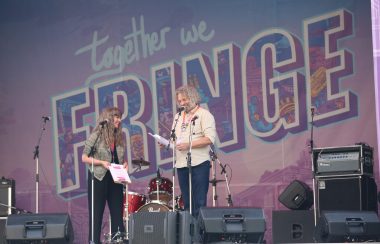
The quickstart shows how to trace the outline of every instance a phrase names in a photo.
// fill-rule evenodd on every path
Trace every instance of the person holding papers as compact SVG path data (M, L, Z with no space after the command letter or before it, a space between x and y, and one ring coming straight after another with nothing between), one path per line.
M199 213L199 208L207 205L207 196L209 185L210 164L209 145L213 144L215 140L216 134L215 120L213 115L207 110L200 106L200 97L195 87L191 86L182 86L176 90L176 94L177 104L183 112L175 116L178 117L178 123L173 122L172 128L176 125L175 130L176 138L176 155L177 155L175 167L177 168L179 184L184 202L185 211L190 209L190 196L192 196L192 215L196 217ZM188 156L190 148L190 135L193 131L192 137L191 150L191 183L192 193L189 195L189 179Z
M93 239L93 243L100 243L100 239L103 214L106 202L108 203L111 220L111 233L121 232L125 232L122 213L123 211L123 185L114 182L109 170L111 163L122 164L127 169L128 163L124 160L125 146L122 134L121 121L121 112L118 108L112 107L103 110L99 117L97 125L85 143L85 147L82 156L82 161L87 164L89 169L88 176L88 195L89 217L89 239L91 242L92 236L92 223L91 219L92 211L92 175L91 171L93 162L94 170L94 193L93 202L94 208Z

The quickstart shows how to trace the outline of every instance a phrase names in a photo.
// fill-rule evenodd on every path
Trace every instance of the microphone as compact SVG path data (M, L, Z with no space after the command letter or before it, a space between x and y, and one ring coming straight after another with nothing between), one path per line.
M196 120L200 117L197 115L196 115L191 119L191 123L192 121L194 124L195 120Z
M51 119L51 117L49 116L42 116L42 118L46 123L46 121L50 121Z
M103 126L109 122L108 119L106 119L104 120L99 122L99 125Z
M185 107L180 107L178 108L177 109L177 113L181 114L181 112L185 110Z
M314 116L316 108L317 107L311 106L310 111L311 109L311 116Z

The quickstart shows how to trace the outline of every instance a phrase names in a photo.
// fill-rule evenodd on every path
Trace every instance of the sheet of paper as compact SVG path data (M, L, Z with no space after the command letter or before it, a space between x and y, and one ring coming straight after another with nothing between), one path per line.
M157 141L161 144L167 146L169 143L170 142L166 139L157 134L153 134L149 132L148 134L156 139L156 141ZM173 146L171 142L170 145L170 149L173 149Z
M131 183L131 181L129 175L127 171L124 167L123 165L111 163L110 167L109 168L111 174L115 183L125 184L126 183Z

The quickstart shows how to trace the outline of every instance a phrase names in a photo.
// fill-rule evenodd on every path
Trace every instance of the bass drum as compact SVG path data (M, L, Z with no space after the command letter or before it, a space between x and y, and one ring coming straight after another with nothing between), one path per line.
M137 212L166 212L171 211L171 209L168 205L164 204L161 202L156 202L152 201L152 202L146 204L139 208Z

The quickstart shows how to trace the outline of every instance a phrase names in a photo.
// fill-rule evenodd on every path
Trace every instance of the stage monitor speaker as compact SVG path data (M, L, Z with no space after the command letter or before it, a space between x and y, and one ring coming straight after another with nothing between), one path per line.
M38 241L38 243L61 244L68 244L73 243L74 237L73 229L69 215L64 213L50 213L46 214L29 214L9 215L6 225L6 240L11 244L28 243Z
M313 192L309 186L305 183L298 180L294 180L294 181L290 183L284 191L279 195L278 200L285 206L290 209L295 210L306 210L310 209L313 204Z
M176 234L177 212L137 212L130 215L129 224L129 244L140 244L155 243L166 244L177 243L176 238Z
M314 242L313 236L314 230L314 210L302 210L292 211L286 210L284 211L272 211L272 237L273 243L310 243Z
M264 213L262 209L258 208L223 208L219 207L215 208L201 207L198 218L198 222L200 234L200 241L204 243L216 242L249 243L263 243L264 235L266 228Z
M380 241L380 224L378 216L375 212L363 211L323 211L315 229L314 238L317 243L326 242L333 242L337 243L348 242L375 242Z
M317 188L318 192L317 197L317 212L319 217L321 211L333 211L337 210L352 211L373 211L377 212L377 198L376 200L377 188L374 179L368 176L349 176L351 177L328 178L319 178L317 181Z
M4 217L14 213L14 209L13 211L12 209L15 205L15 181L12 179L5 179L3 176L0 180L0 216Z

